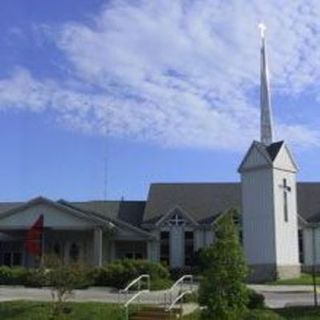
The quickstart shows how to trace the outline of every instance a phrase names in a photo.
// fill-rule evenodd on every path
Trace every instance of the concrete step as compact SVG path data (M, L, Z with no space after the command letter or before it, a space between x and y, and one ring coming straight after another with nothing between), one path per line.
M178 319L179 313L180 315L180 310L178 309L173 309L171 313L167 312L164 308L158 307L146 307L138 311L137 311L131 315L130 315L129 319L132 320L171 320Z

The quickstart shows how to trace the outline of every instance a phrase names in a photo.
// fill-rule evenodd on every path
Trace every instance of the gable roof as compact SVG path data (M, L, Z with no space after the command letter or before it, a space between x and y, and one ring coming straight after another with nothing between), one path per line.
M193 225L198 225L197 221L194 220L192 216L190 216L186 210L184 210L181 206L177 206L170 210L157 221L156 224L158 226L165 222L165 221L169 219L176 214L180 215L190 223Z
M240 208L241 198L240 184L236 183L157 183L151 185L150 188L144 216L144 223L154 223L164 215L178 206L184 209L193 220L200 224L213 220L213 218L223 211L231 207L236 207Z
M238 168L238 172L242 173L246 171L258 168L274 168L293 172L297 172L298 168L289 150L284 141L275 142L269 145L266 145L262 143L254 140Z
M242 172L252 168L264 166L268 167L272 167L272 161L268 152L265 145L260 142L256 141L253 141L250 147L244 157L238 168L238 172Z
M93 211L87 208L88 209L81 208L70 202L63 200L59 200L58 202L65 206L75 209L79 210L84 213L90 215L92 215L99 218L112 223L113 224L121 228L122 227L126 228L132 231L149 238L153 238L153 235L146 231L134 225L116 218L115 215L114 217L115 212L110 211L110 216L108 211L103 212ZM131 214L137 213L141 213L138 211L132 211ZM118 208L120 213L121 209L121 202L119 202L120 206ZM126 212L130 214L130 211ZM113 205L115 205L114 202Z
M280 150L284 143L284 141L279 141L281 142L277 142L273 143L266 147L264 146L272 162L274 161Z
M85 214L79 210L62 205L60 202L56 202L46 198L39 196L27 202L12 206L6 206L6 210L3 210L0 214L0 219L7 217L14 214L18 212L40 204L44 204L46 205L68 213L80 219L90 221L90 222L98 225L100 224L105 226L112 227L109 221L103 220L101 218L90 215Z

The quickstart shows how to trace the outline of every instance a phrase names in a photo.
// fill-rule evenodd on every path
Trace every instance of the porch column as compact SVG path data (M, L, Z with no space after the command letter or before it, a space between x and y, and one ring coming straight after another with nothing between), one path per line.
M94 255L94 265L100 267L102 266L103 262L103 232L102 228L97 228L95 229L94 230L94 239L93 243L94 247L93 249Z

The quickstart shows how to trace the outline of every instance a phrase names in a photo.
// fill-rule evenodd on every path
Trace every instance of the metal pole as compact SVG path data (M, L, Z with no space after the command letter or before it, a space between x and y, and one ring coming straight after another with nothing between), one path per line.
M313 249L313 261L312 274L314 297L314 306L317 307L318 305L317 291L316 274L316 245L315 230L315 226L312 226L312 231Z

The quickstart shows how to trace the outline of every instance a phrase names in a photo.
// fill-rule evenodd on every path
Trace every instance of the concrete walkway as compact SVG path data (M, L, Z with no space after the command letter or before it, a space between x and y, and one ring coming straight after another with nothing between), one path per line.
M282 308L286 306L303 305L313 305L313 286L284 286L262 285L250 285L249 287L264 295L266 299L267 306L271 308ZM116 290L106 287L93 287L86 290L75 290L69 301L82 302L92 302L115 303L123 303L133 294L119 296ZM20 300L49 301L51 300L51 292L50 288L44 288L40 289L20 287L0 286L0 301ZM140 302L144 304L164 304L165 291L152 291L142 295ZM319 302L320 300L320 292L319 294Z
M293 285L250 285L249 287L260 293L264 295L266 304L270 308L281 308L293 306L309 306L314 304L313 286ZM318 298L320 303L320 292L318 289Z
M93 302L116 303L123 303L133 296L134 292L127 295L123 294L119 295L118 292L111 288L107 287L92 287L84 290L74 290L72 296L70 297L70 301L81 302ZM22 286L0 286L0 301L22 300L45 301L51 301L51 288L26 288ZM164 304L165 300L165 290L163 291L153 291L142 294L141 297L140 302L144 304ZM173 297L175 297L179 290L179 288L173 292ZM185 288L190 288L190 285Z

